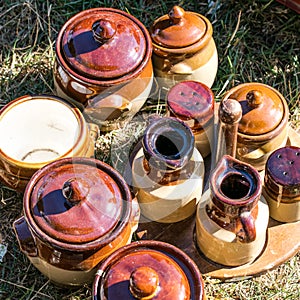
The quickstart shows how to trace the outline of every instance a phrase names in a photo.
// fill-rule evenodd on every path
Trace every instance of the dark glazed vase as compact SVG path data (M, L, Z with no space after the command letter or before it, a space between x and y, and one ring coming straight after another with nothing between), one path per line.
M285 146L287 147L280 148L273 152L269 157L266 164L264 183L263 194L268 203L270 211L270 216L274 219L281 222L294 222L300 220L300 148L293 146Z
M219 162L213 171L210 178L210 189L208 192L207 199L203 199L199 208L197 218L197 242L202 252L209 258L221 264L228 265L241 265L253 260L261 253L265 243L267 226L269 217L267 205L261 201L262 184L259 173L251 166L229 156L225 155Z
M178 119L170 117L155 118L146 129L142 140L143 146L137 154L133 161L132 171L133 183L141 209L143 215L152 220L169 223L179 221L184 219L191 215L196 210L196 205L202 194L204 170L204 164L202 156L194 146L194 137L192 131L186 124Z

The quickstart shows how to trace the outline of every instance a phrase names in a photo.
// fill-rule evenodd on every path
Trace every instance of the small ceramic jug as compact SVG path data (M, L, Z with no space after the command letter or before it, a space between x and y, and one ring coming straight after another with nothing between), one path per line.
M262 183L259 173L251 166L233 158L231 156L225 155L218 163L216 167L213 171L210 178L210 189L206 191L198 206L196 222L196 237L198 246L204 255L210 259L220 264L231 266L238 266L252 261L259 256L264 247L266 239L266 234L269 218L269 213L267 204L261 200Z
M213 30L210 21L205 17L195 12L186 11L178 6L174 6L168 15L163 16L154 21L149 31L151 35L153 47L153 53L152 57L154 70L156 76L162 86L169 87L183 80L196 80L201 82L211 88L217 72L218 64L218 58L216 46L212 36Z
M13 225L21 250L29 259L32 264L53 282L60 285L77 286L92 282L97 268L98 263L120 247L131 242L132 235L137 227L139 216L139 209L136 199L132 197L131 193L125 181L118 172L108 165L98 160L90 158L67 158L57 160L43 167L33 175L27 186L24 194L23 203L24 216L15 221Z
M135 242L121 248L108 257L99 267L93 285L93 300L113 300L117 299L128 300L140 299L149 300L165 300L169 299L176 300L205 300L204 283L200 271L194 262L181 250L170 244L158 241L148 240Z
M194 137L190 128L183 122L178 119L170 117L155 118L146 129L143 138L143 147L139 151L133 160L132 169L132 178L133 184L142 213L147 219L165 223L177 222L190 216L195 212L197 204L202 194L204 171L204 164L202 156L194 146Z
M186 123L191 128L195 138L195 145L204 159L207 156L211 153L211 147L213 144L214 120L214 95L210 88L209 88L204 84L197 81L193 81L189 80L180 82L173 86L169 91L167 95L167 107L169 115L180 119Z
M300 220L300 148L293 146L288 146L275 150L269 157L266 164L264 181L263 194L268 203L270 211L270 216L274 219L281 222L294 222Z
M288 134L287 130L288 128L289 108L285 99L281 93L275 89L265 84L259 83L244 83L230 89L224 96L222 101L226 101L230 99L238 101L241 104L242 114L241 118L238 122L237 137L231 139L236 139L236 158L242 161L250 164L260 171L264 169L269 155L275 150L286 145ZM226 126L232 126L232 124L223 124L226 132ZM220 137L218 143L222 142ZM229 111L226 115L230 115Z
M133 16L118 9L100 7L82 11L70 18L63 26L59 32L56 43L56 59L54 67L54 81L57 94L66 99L85 109L85 114L94 122L102 126L102 130L111 130L128 118L138 112L146 100L151 90L153 78L153 72L151 59L152 49L151 39L149 33L143 24Z

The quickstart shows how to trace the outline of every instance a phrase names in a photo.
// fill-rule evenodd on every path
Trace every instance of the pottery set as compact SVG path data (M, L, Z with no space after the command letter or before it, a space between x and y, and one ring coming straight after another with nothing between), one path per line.
M98 133L98 127L93 124L88 124L79 110L73 105L60 98L53 96L24 96L12 101L2 108L0 112L0 129L1 133L0 146L0 180L8 186L19 191L24 191L25 188L32 175L43 166L54 160L67 157L90 157L94 155L94 143Z
M95 8L80 12L68 20L61 29L58 35L56 43L56 60L54 68L54 81L57 94L84 109L86 116L101 125L102 130L110 130L116 128L117 123L137 113L146 101L151 89L153 78L153 73L151 57L152 47L150 35L144 25L133 16L123 11L111 8Z

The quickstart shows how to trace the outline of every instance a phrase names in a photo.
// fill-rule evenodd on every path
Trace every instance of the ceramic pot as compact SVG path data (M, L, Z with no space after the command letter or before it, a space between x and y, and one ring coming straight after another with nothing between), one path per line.
M164 223L170 223L180 221L192 215L196 211L196 206L202 195L204 172L204 164L202 156L194 146L194 137L192 131L184 122L172 117L165 117L153 119L144 132L142 147L137 153L132 164L132 181L142 213L148 219Z
M61 158L77 156L80 157L90 157L94 155L94 142L98 135L98 128L96 125L87 123L78 108L62 99L52 96L24 96L10 102L0 110L0 130L1 134L0 143L0 178L3 183L8 186L19 191L24 191L26 185L33 174L39 169L51 161Z
M182 299L200 300L205 299L204 284L200 271L196 265L184 252L172 245L163 242L148 240L135 242L121 248L114 253L101 263L96 275L93 286L93 300L99 300L120 299L124 300L135 299L168 299L177 300Z
M268 158L266 165L264 181L263 194L268 203L271 217L276 220L282 222L294 222L300 220L300 148L293 146L287 146L274 151Z
M174 6L168 15L163 16L154 21L149 31L151 35L153 47L153 53L152 58L155 75L160 79L160 84L166 87L170 87L178 82L185 80L194 80L199 81L211 88L217 72L218 64L218 58L216 46L212 36L213 30L210 21L204 16L194 12L184 11L180 6Z
M226 93L222 100L235 99L241 104L242 112L242 117L238 124L236 152L236 157L240 160L250 164L260 171L264 169L268 156L275 150L286 145L288 132L287 134L289 113L289 109L285 98L275 89L267 85L259 83L244 83L233 88Z
M167 109L170 116L179 118L187 124L191 128L195 138L195 145L204 159L207 156L211 153L211 145L213 145L214 119L214 95L210 88L203 84L197 81L193 81L182 81L173 86L169 91L167 95Z
M92 281L96 270L97 264L118 248L131 242L132 233L137 227L139 216L139 209L136 200L132 199L130 191L124 179L110 166L98 160L90 158L64 158L46 165L34 174L27 186L24 195L23 204L24 216L17 220L13 224L20 247L33 265L52 281L60 285L81 285Z
M66 22L59 32L56 43L56 60L54 68L54 80L56 91L61 97L74 102L84 108L86 115L107 129L111 129L120 121L134 115L142 106L150 93L153 77L152 63L151 61L152 47L150 35L142 23L134 17L123 11L111 8L93 8L81 12L75 15Z
M196 225L196 238L198 246L204 255L210 259L220 264L231 266L238 266L252 261L259 256L263 249L265 244L269 215L268 206L261 197L262 185L261 179L259 174L251 165L243 163L229 156L225 155L219 162L213 171L210 178L210 188L203 196L197 210Z

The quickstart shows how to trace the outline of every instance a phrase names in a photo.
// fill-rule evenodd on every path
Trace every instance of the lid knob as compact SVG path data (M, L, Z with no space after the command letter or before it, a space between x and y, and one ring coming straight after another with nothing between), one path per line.
M146 296L148 300L149 299L150 299L156 295L158 288L159 282L159 278L157 273L154 269L144 266L146 267L140 267L136 269L131 273L130 280L130 284L129 288L131 293L135 298L140 299L144 299Z
M116 31L115 25L107 20L102 19L97 21L92 25L92 28L94 39L101 43L103 43L107 41L113 37Z
M261 92L257 90L252 90L248 92L246 96L247 102L250 107L255 108L262 104L263 100L263 96L262 92Z
M81 201L85 200L89 192L89 187L88 183L84 180L80 179L72 178L68 180L63 184L62 191L63 195L66 199L72 206L75 205L79 204Z
M170 14L168 14L173 24L177 24L181 22L182 18L183 18L185 13L184 9L182 9L182 8L178 6L174 6L169 13Z

